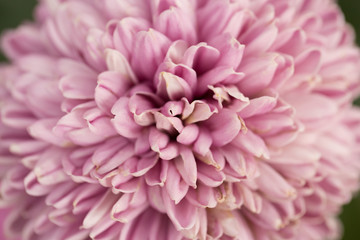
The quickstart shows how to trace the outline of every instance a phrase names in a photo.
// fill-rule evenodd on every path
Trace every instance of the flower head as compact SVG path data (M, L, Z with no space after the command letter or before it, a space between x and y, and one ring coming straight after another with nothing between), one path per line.
M335 238L340 234L336 215L358 187L360 168L358 145L360 141L360 112L350 105L359 90L359 52L353 43L353 35L334 2L330 0L233 0L153 0L119 1L42 0L36 9L35 20L3 35L2 47L12 62L0 68L0 99L1 107L0 130L0 205L11 209L5 224L7 235L27 239L119 239L126 240L151 239L239 239L250 240L283 239L306 240Z

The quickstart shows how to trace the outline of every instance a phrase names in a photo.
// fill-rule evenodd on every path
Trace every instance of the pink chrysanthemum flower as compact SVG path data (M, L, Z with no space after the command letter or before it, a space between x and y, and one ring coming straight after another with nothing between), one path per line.
M62 240L103 239L140 240L213 239L266 240L275 239L312 240L337 238L341 232L336 217L342 205L350 200L352 193L357 189L360 170L359 148L360 136L360 111L350 105L359 89L360 53L353 43L353 35L335 3L330 0L73 0L41 0L36 10L35 22L25 24L3 36L2 47L12 64L1 66L0 75L0 165L0 207L9 209L4 227L7 238L20 238L24 240Z

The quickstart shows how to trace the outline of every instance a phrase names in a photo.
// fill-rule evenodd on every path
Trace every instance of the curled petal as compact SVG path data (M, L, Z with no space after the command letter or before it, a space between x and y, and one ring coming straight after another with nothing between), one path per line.
M180 202L176 204L171 200L166 191L163 190L162 193L166 210L169 217L172 221L176 229L180 230L185 229L189 229L193 227L196 223L198 212L198 208L196 207L185 199Z
M191 100L192 98L192 91L189 86L187 82L183 79L177 76L167 72L161 72L160 75L160 80L159 84L160 84L159 88L165 88L168 96L170 100L178 100L184 97ZM164 92L166 91L161 91Z
M146 183L150 186L154 186L158 185L160 186L164 186L164 182L166 181L168 172L169 164L169 162L167 161L158 161L155 165L155 166L150 169L146 174L145 177Z
M199 74L203 73L209 70L214 67L219 58L220 54L220 53L217 49L207 45L206 43L199 43L198 45L192 46L185 51L183 59L183 63L188 66L192 67Z
M203 129L199 129L198 137L197 138L194 144L193 149L195 152L203 156L204 156L209 152L213 141L211 135L208 130L201 128Z
M144 157L140 159L137 163L136 169L135 172L132 173L132 175L137 177L140 176L144 175L147 172L156 164L158 160L158 156L155 155L155 156Z
M216 114L212 115L206 123L208 127L213 140L213 145L216 146L223 146L231 142L238 134L241 129L241 122L237 114L227 109L223 109L223 110Z
M176 141L185 145L189 145L196 141L199 135L199 131L200 131L198 126L193 124L191 124L184 127L184 128L179 134L176 139Z
M221 66L214 68L202 75L198 78L198 86L196 90L196 94L200 95L204 94L208 89L208 86L213 86L219 84L236 84L240 82L245 77L244 73L235 71L232 67L224 66Z
M245 46L239 43L236 38L232 37L235 35L227 34L223 34L211 41L210 44L218 49L222 53L220 57L219 62L216 64L219 66L229 66L234 68L232 69L237 69L240 64L242 59Z
M133 115L129 110L129 99L125 97L122 97L116 102L111 111L115 116L112 120L112 122L115 128L119 134L125 137L130 138L135 138L139 136L141 132L141 126L135 123Z
M185 104L184 109L182 115L182 119L188 124L204 121L210 118L213 114L218 112L218 110L214 107L202 101L197 100L192 102L190 105L189 102L183 98L184 104Z
M277 98L276 97L266 96L261 96L263 97L255 98L250 100L250 104L243 109L239 114L241 117L245 119L259 114L263 114L268 112L275 108L277 102Z
M109 113L111 112L111 109L119 97L123 96L128 89L132 84L126 76L124 77L120 72L108 71L102 73L98 76L97 85L95 89L95 100L98 106L103 110Z

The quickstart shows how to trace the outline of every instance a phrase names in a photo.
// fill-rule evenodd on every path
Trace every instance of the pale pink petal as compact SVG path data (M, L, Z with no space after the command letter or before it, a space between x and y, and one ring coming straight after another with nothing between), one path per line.
M188 124L199 122L209 119L213 114L218 112L218 110L214 107L204 102L200 101L195 101L190 104L186 99L184 109L182 115L182 119L185 119L185 122Z
M295 189L277 172L268 165L264 163L260 163L262 164L258 164L259 169L262 173L259 178L255 180L260 189L271 198L278 199L292 199L296 197L297 193Z

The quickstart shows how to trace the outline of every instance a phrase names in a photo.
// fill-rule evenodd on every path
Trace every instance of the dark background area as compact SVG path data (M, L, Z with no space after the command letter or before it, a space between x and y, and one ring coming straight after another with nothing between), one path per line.
M37 1L34 0L0 0L0 33L5 29L12 28L16 27L24 21L31 20L32 16L32 10ZM352 202L345 206L342 215L341 213L341 218L344 224L344 235L343 240L360 240L360 196L354 198ZM354 27L357 34L357 42L360 46L360 0L340 0L339 3L343 10L347 21L351 23ZM4 56L0 54L0 62L5 60ZM360 98L356 102L357 105L360 105Z

